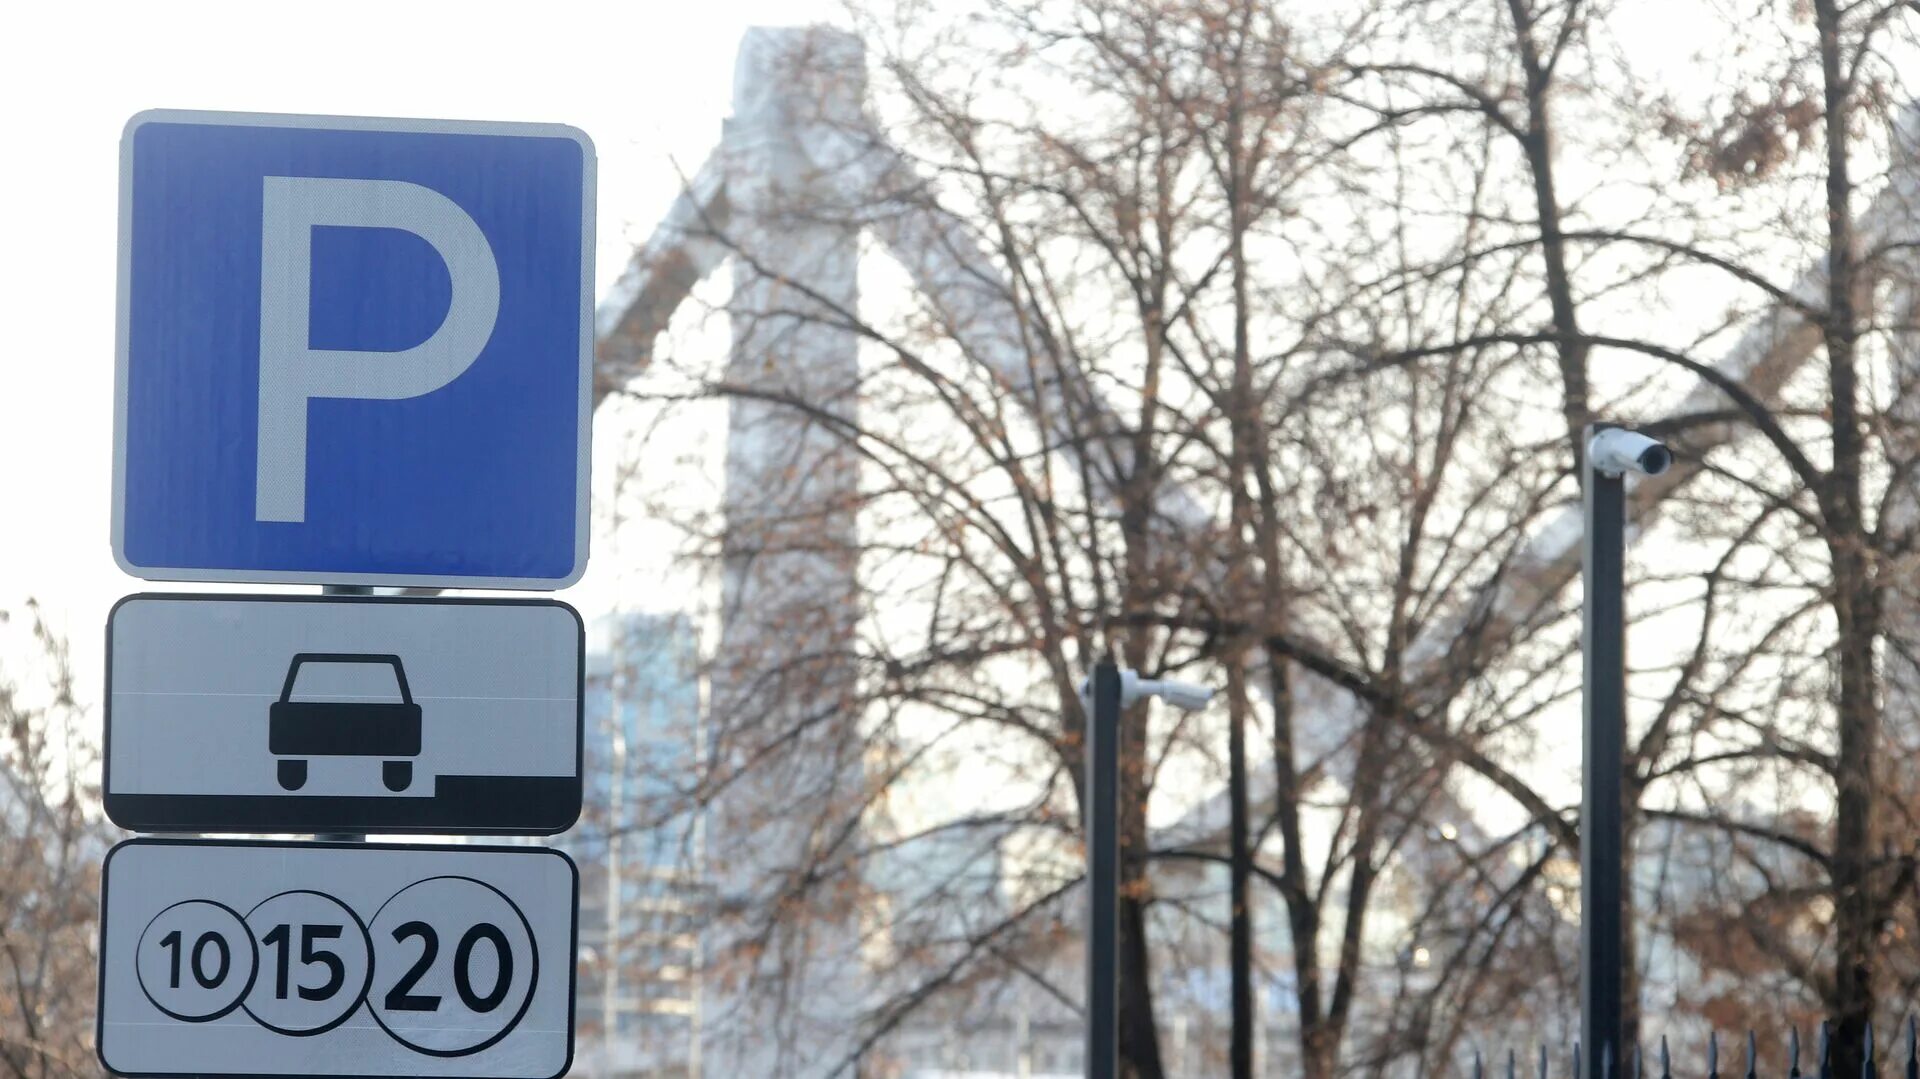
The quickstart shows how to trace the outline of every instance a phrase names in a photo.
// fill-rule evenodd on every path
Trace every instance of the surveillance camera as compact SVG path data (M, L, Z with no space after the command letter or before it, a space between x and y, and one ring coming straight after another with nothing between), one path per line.
M1619 476L1629 471L1655 476L1664 472L1672 465L1672 452L1660 442L1634 431L1611 427L1595 434L1588 445L1589 461L1595 470L1611 476Z
M1123 708L1147 697L1157 696L1169 704L1187 711L1201 710L1209 703L1214 691L1210 688L1192 683L1166 679L1158 680L1141 679L1132 668L1121 668L1121 701ZM1088 677L1082 680L1078 687L1080 700L1088 708L1092 708L1092 678Z
M1142 694L1159 696L1166 703L1186 711L1198 711L1206 707L1215 691L1210 688L1192 683L1173 680L1140 681L1139 687Z

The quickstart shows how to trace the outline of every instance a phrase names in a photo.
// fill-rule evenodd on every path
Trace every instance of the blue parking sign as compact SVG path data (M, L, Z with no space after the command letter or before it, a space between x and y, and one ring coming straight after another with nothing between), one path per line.
M161 580L555 588L577 581L586 564L595 159L591 142L575 128L550 125L154 111L135 116L122 138L113 550L129 574Z

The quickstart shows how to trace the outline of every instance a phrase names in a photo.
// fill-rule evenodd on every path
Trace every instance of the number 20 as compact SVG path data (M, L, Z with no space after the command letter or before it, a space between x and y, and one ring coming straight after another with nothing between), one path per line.
M453 982L460 999L467 1008L477 1013L491 1012L504 1000L511 986L513 974L513 958L506 935L494 924L483 922L475 925L463 935L456 947L453 962ZM424 921L405 922L391 932L395 942L418 937L423 943L421 954L414 964L394 985L385 998L385 1008L396 1011L437 1011L443 998L436 994L415 994L411 992L432 967L439 950L438 933ZM471 978L471 965L474 948L483 940L491 945L497 957L498 968L493 986L483 995L474 993Z
M214 989L225 980L230 968L231 956L226 940L214 931L201 934L192 948L190 963L194 978L204 989ZM170 989L180 989L182 933L175 929L160 939L160 946L171 953L169 959ZM211 974L207 973L204 966L205 955L210 945L217 951L217 965Z

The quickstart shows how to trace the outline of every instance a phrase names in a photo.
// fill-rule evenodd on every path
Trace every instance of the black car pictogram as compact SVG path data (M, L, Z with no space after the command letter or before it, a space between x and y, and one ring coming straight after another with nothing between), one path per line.
M382 770L383 783L391 791L404 791L411 783L414 762L406 758L418 757L421 744L421 710L412 698L400 657L388 654L329 653L299 653L292 658L280 698L269 707L269 751L277 757L277 778L284 790L300 790L308 778L308 758L320 756L353 756L386 758ZM390 667L400 701L295 700L295 683L303 666L312 664L382 665Z

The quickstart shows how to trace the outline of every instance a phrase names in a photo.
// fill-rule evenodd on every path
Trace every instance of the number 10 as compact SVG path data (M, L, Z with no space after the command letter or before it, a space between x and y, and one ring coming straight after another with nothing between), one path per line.
M200 935L192 948L190 961L194 978L204 989L213 989L225 980L231 965L231 954L225 939L216 932L209 931ZM160 946L170 951L170 988L180 988L182 935L177 929L160 938ZM217 948L218 966L210 976L203 967L206 950L210 946Z

